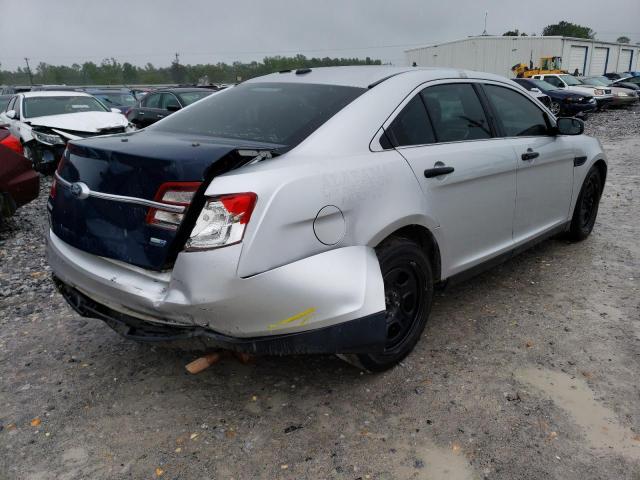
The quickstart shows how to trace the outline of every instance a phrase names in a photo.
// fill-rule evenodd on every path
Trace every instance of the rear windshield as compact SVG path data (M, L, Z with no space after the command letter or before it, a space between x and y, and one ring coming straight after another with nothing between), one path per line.
M364 92L363 88L330 85L286 83L248 83L216 93L186 109L176 113L150 128L155 130L279 144L291 148L299 143L335 114Z
M108 110L96 99L89 96L60 96L56 97L37 97L25 98L23 104L23 116L27 118L80 112L97 111L103 112Z
M201 90L203 91L187 92L182 92L178 93L178 95L182 101L183 105L186 106L191 104L195 102L212 94L214 92L211 90Z

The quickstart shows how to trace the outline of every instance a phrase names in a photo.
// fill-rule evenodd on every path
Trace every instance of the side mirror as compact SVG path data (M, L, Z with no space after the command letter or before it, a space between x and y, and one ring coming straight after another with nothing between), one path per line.
M114 113L122 113L120 109L116 108L110 108L110 111Z
M8 110L5 114L7 118L12 119L16 119L17 115L17 112L14 110Z
M579 119L571 117L562 117L557 119L556 124L556 130L557 134L562 135L581 135L584 131L584 122Z
M536 87L534 87L530 89L530 91L540 93L542 93L540 89Z
M169 105L166 107L168 111L173 112L180 110L182 108L178 105L174 104L170 105Z

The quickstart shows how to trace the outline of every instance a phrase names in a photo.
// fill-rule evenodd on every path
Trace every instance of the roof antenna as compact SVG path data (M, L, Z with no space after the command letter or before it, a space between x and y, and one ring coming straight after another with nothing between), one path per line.
M488 11L485 12L484 26L484 30L482 34L482 36L488 36L487 29L487 23Z

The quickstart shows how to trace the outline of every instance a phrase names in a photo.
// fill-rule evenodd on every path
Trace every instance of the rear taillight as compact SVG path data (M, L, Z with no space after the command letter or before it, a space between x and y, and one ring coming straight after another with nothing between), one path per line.
M19 139L12 135L9 135L0 141L0 144L4 146L21 155L23 155L23 147Z
M186 250L203 250L221 247L239 243L243 238L246 227L256 203L257 197L256 193L238 193L208 198L186 243Z
M182 206L186 209L190 204L195 193L200 186L201 182L167 182L160 186L154 198L154 201L165 204ZM184 217L184 213L175 213L156 208L150 208L146 218L146 223L175 230L180 224Z

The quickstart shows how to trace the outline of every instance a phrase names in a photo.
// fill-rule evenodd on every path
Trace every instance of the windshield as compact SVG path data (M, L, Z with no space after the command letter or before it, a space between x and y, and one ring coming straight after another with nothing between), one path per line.
M246 83L211 96L195 104L188 109L176 113L150 128L165 131L279 144L292 148L313 132L330 118L364 92L365 88L329 85L298 83Z
M136 101L135 97L131 94L125 93L94 93L93 95L102 101L108 106L131 106L135 105Z
M579 85L583 85L583 82L571 75L559 75L559 76L567 85L572 86Z
M583 79L583 83L587 83L593 85L608 86L611 82L610 80L605 77L588 77Z
M59 96L57 97L37 97L25 98L23 104L23 116L27 118L73 113L92 111L101 111L99 112L109 111L96 99L89 96Z
M558 88L557 87L545 81L537 79L529 79L529 82L532 82L534 87L539 89L543 92L545 92L551 90L555 90Z
M186 106L191 104L214 93L212 90L202 90L204 91L186 92L180 92L178 95L181 100L183 105Z

